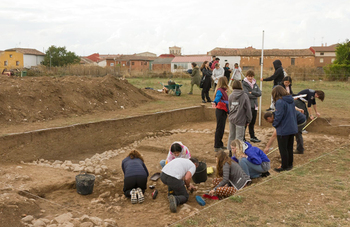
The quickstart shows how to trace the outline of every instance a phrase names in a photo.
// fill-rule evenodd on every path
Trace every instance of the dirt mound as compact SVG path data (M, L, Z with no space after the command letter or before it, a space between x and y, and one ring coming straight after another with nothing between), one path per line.
M41 122L59 118L75 116L80 116L93 113L97 111L113 111L123 109L127 107L136 107L140 103L149 101L153 98L124 80L113 76L97 77L79 77L75 76L55 77L39 77L9 78L2 75L0 85L0 123L13 124L24 122Z

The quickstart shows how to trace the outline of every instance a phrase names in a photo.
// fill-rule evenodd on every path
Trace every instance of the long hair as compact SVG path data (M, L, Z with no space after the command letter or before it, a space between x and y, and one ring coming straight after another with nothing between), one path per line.
M240 139L236 139L232 141L231 142L231 147L235 147L236 149L236 155L235 155L237 159L239 159L245 156L244 152L243 151L243 141L238 140Z
M223 175L223 167L226 162L230 165L231 165L232 161L225 152L221 150L222 151L218 151L216 155L217 161L216 170L217 168L217 174L216 172L217 177L222 177Z
M205 65L209 62L208 61L204 61L201 67L201 71L204 67L205 69Z
M272 93L272 97L274 102L275 102L280 99L282 99L283 96L286 96L290 94L281 86L279 85L277 86L274 88L273 87Z
M234 80L232 84L232 89L235 90L235 89L238 90L243 90L242 85L242 83L238 80Z
M215 91L214 97L215 97L218 89L219 88L227 89L228 87L228 82L226 77L224 76L225 77L220 77L217 84Z
M140 153L136 150L132 150L128 155L127 157L130 157L131 159L138 158L142 160L143 163L144 161L144 160Z

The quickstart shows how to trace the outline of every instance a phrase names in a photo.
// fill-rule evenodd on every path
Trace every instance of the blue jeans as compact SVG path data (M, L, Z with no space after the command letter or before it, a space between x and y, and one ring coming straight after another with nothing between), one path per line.
M242 158L239 160L239 164L240 166L247 175L251 177L249 178L257 178L261 176L261 173L267 172L263 170L261 165L258 165L254 164L247 160L247 158Z
M166 160L162 160L161 159L160 164L162 168L165 166L166 162Z

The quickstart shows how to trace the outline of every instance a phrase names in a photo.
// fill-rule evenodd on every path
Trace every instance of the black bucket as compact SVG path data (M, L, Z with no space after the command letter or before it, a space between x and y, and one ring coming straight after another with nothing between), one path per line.
M95 177L96 176L88 174L84 173L83 174L81 173L75 177L76 181L76 185L77 193L83 195L87 195L92 193L94 185Z
M199 162L199 166L196 169L196 171L192 178L194 183L198 184L202 182L205 182L207 179L207 166L205 162Z

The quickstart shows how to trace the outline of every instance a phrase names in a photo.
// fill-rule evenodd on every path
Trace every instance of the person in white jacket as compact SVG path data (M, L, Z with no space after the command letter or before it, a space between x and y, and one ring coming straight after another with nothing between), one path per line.
M225 72L223 68L220 68L220 64L218 62L215 66L215 68L212 73L212 78L214 82L214 88L213 88L215 92L215 89L218 82L219 78L224 76L224 72Z

